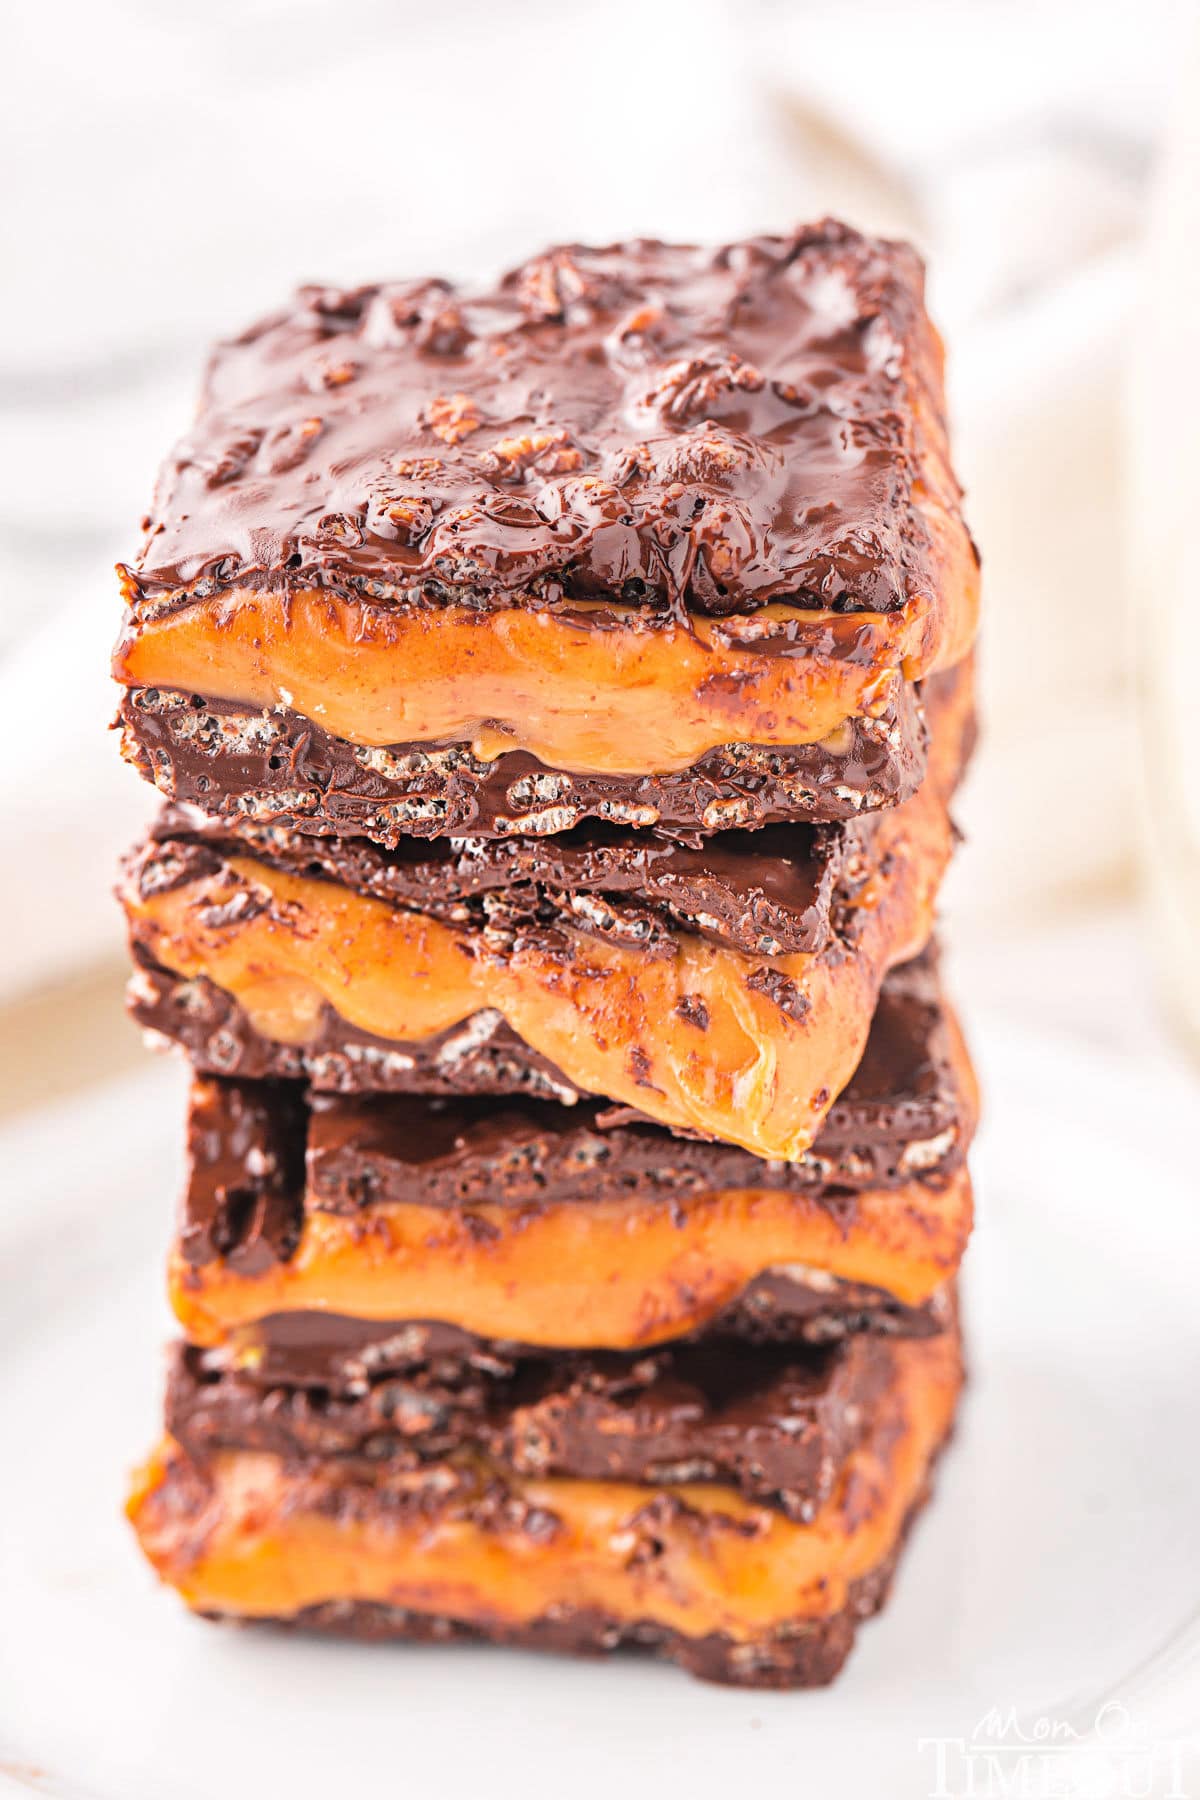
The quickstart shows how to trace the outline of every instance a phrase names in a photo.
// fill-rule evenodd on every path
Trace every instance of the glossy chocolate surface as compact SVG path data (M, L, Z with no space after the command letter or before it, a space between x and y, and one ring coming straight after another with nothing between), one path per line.
M437 280L345 289L313 287L215 353L197 425L162 469L143 553L126 579L133 605L182 592L204 597L236 585L327 585L380 601L431 602L466 597L490 606L533 594L647 610L690 609L716 615L752 611L774 600L841 611L889 611L936 589L936 553L919 501L931 429L940 431L940 353L923 309L923 270L913 251L830 222L711 250L643 241L600 248L560 246L511 271L494 290L470 294Z
M552 837L404 839L389 851L365 838L316 838L275 825L230 827L195 808L170 807L161 814L130 867L144 899L216 872L227 858L249 857L290 874L323 878L362 895L454 924L500 932L565 926L649 953L669 954L673 932L683 929L757 956L820 952L829 946L837 903L845 904L871 871L869 820L839 826L780 825L756 833L730 832L688 842L593 823Z

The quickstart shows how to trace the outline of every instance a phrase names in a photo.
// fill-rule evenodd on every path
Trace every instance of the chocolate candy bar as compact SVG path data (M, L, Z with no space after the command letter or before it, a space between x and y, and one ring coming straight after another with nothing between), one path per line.
M545 1372L529 1400L501 1379L479 1400L443 1399L436 1382L346 1402L259 1388L239 1376L177 1361L169 1405L170 1434L136 1479L129 1512L149 1560L193 1609L214 1616L430 1642L471 1635L556 1649L609 1650L626 1643L647 1647L706 1678L755 1686L805 1686L831 1679L849 1651L858 1622L881 1605L908 1527L927 1495L932 1464L950 1429L963 1373L956 1329L923 1340L853 1341L797 1361L743 1349L735 1375L676 1356L657 1371L631 1369L626 1388L611 1371L593 1386L582 1368ZM370 1454L374 1416L384 1414L380 1453Z
M964 657L975 633L978 569L947 458L939 343L922 307L923 272L912 251L829 224L710 251L651 242L550 251L473 295L436 281L343 291L313 287L215 354L196 428L163 467L142 553L122 574L128 616L116 656L125 752L170 795L225 815L395 843L405 834L546 834L595 818L628 826L713 831L799 818L844 818L906 798L921 779L925 743L916 683Z
M711 1680L786 1687L828 1681L884 1595L953 1418L962 1378L955 1281L973 1219L966 1157L978 1110L971 1062L941 991L930 934L955 835L948 808L973 746L978 563L948 460L940 352L913 252L831 222L709 250L652 241L550 250L481 291L435 282L310 289L215 353L194 430L164 464L140 556L120 571L126 611L115 658L122 751L168 803L123 870L135 1018L193 1061L187 1188L169 1261L170 1298L184 1336L172 1353L163 1440L135 1481L129 1512L149 1561L197 1613L383 1639L478 1639L559 1649L648 1648Z
M634 832L603 844L586 835L563 850L542 846L388 852L360 840L315 843L275 826L229 834L172 813L129 866L123 892L135 955L152 978L134 987L134 1007L146 1023L177 1033L201 1066L250 1074L298 1074L347 1086L357 1061L375 1086L454 1092L468 1060L474 1088L599 1094L672 1127L739 1144L761 1156L791 1161L803 1155L861 1057L883 975L928 942L938 885L954 843L945 803L961 768L973 723L968 682L955 681L939 712L930 777L905 805L843 827L794 827L786 855L759 856L757 834L731 833L698 849L667 843L647 858Z
M416 1469L470 1448L524 1476L554 1475L645 1483L720 1481L797 1519L810 1520L829 1497L845 1458L864 1436L870 1408L888 1385L893 1365L887 1338L863 1333L820 1348L803 1343L747 1351L746 1343L711 1334L699 1343L669 1345L635 1355L584 1353L531 1356L490 1346L457 1356L447 1347L421 1361L391 1368L379 1365L346 1385L271 1381L254 1358L179 1343L173 1348L165 1409L167 1431L196 1461L228 1449L265 1451L291 1461L336 1458L340 1469L372 1477L384 1462L391 1471Z
M295 1315L282 1343L303 1349L311 1331L310 1378L339 1383L338 1369L396 1367L430 1355L574 1348L635 1349L714 1329L753 1339L830 1335L849 1324L918 1331L936 1328L938 1297L960 1262L973 1217L965 1157L976 1117L973 1075L956 1025L927 961L897 972L885 986L864 1060L809 1154L799 1163L766 1163L742 1149L671 1137L652 1124L612 1116L600 1107L380 1095L303 1097L295 1088L197 1078L189 1125L190 1177L170 1271L175 1314L195 1345L230 1345L250 1365L277 1354L284 1316Z

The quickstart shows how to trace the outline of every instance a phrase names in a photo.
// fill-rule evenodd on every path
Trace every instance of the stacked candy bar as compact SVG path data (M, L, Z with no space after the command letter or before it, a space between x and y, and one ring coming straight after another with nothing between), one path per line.
M948 807L971 750L978 569L948 462L939 343L923 309L921 265L908 249L828 224L709 251L650 242L549 251L478 294L433 281L347 290L312 288L215 354L195 430L166 463L138 563L122 571L127 614L116 658L124 751L167 801L124 873L136 1019L192 1060L189 1174L169 1275L183 1340L172 1355L165 1437L137 1479L129 1510L147 1556L197 1612L388 1638L493 1640L575 1650L642 1644L711 1679L777 1686L829 1680L887 1585L953 1419L962 1378L954 1281L970 1229L975 1084L930 944L939 884L955 843Z

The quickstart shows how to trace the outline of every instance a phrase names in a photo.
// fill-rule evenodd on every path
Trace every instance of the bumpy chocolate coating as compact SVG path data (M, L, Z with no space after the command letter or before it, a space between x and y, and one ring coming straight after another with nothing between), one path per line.
M259 1033L237 1000L204 977L183 978L155 963L133 938L135 969L127 990L128 1012L155 1043L179 1045L198 1070L239 1079L305 1081L318 1090L345 1093L377 1091L434 1095L509 1094L573 1104L586 1097L555 1065L519 1038L495 1010L484 1011L434 1037L402 1043L377 1037L345 1022L330 1006L324 1008L315 1032L304 1045L289 1045Z
M265 1315L249 1331L250 1359L242 1362L245 1345L239 1342L230 1364L261 1386L320 1390L349 1395L362 1394L379 1377L407 1373L427 1365L480 1368L489 1374L562 1354L553 1348L481 1336L438 1320L370 1320L322 1311L298 1310ZM922 1306L906 1306L876 1286L830 1279L811 1286L802 1270L778 1269L760 1275L700 1330L671 1341L676 1344L700 1344L709 1340L752 1346L825 1346L868 1333L885 1337L922 1338L940 1335L952 1318L952 1295L944 1285Z
M201 1457L221 1448L263 1450L289 1458L336 1458L343 1470L412 1467L466 1450L484 1453L518 1473L646 1483L719 1481L806 1520L828 1496L847 1454L859 1441L875 1400L887 1385L893 1366L888 1338L858 1335L826 1346L757 1347L710 1335L702 1343L675 1345L640 1354L439 1357L398 1372L380 1372L350 1393L313 1386L272 1386L231 1366L225 1354L176 1345L168 1386L166 1428L192 1453Z
M468 295L441 281L301 290L292 305L217 350L197 425L162 469L143 554L125 581L131 603L253 585L327 585L380 601L518 603L534 595L723 614L752 611L774 600L843 610L892 610L936 588L936 552L919 500L940 450L940 352L923 310L923 270L913 251L830 222L711 250L643 241L600 248L558 247L510 272L494 290ZM931 484L958 500L943 469Z
M144 898L215 873L226 858L249 856L287 873L330 880L351 891L454 924L497 932L550 930L559 925L651 954L672 954L674 933L682 929L754 955L818 954L829 947L837 915L872 872L872 820L833 826L780 825L758 833L730 832L689 842L593 824L547 838L405 839L389 851L365 838L315 838L279 825L231 827L196 808L166 808L129 864L131 879Z

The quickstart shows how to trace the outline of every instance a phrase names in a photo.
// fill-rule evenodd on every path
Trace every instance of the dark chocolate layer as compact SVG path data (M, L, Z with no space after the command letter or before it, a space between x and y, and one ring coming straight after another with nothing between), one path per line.
M145 546L126 588L134 607L179 593L206 596L234 586L331 586L385 602L504 604L534 594L610 600L642 611L683 606L716 615L753 610L773 600L845 610L893 610L936 589L936 549L919 502L941 430L940 352L923 310L921 265L911 250L826 223L713 251L651 242L554 249L508 274L494 291L468 295L439 280L355 289L303 288L293 304L217 351L196 426L161 471Z
M276 823L314 835L360 835L394 847L407 837L543 835L569 829L591 819L665 833L757 828L788 820L842 820L900 802L916 791L925 769L926 733L916 688L904 685L881 717L849 720L842 742L777 748L737 743L713 749L685 770L659 775L603 775L550 769L529 753L515 750L483 763L464 744L408 744L379 749L354 746L289 710L257 712L163 689L134 689L123 694L119 712L123 753L166 797L205 808L230 822Z
M490 1374L561 1353L546 1348L477 1335L441 1321L363 1319L327 1312L297 1310L267 1315L235 1334L229 1362L260 1386L325 1389L341 1394L363 1393L381 1375L401 1374L428 1363L470 1364ZM831 1345L865 1332L884 1337L931 1337L945 1330L953 1312L948 1291L943 1287L923 1306L905 1306L881 1289L795 1269L778 1269L759 1275L702 1330L672 1342L701 1344L711 1337L725 1342L761 1346Z
M671 1346L646 1354L432 1359L398 1372L377 1372L355 1391L264 1385L260 1374L239 1374L227 1352L175 1347L165 1409L167 1429L196 1457L224 1448L268 1451L289 1459L336 1458L343 1470L386 1463L390 1471L480 1452L524 1475L654 1483L718 1481L806 1521L828 1496L847 1454L859 1442L875 1401L891 1377L891 1350L883 1337L857 1336L828 1347L749 1348L744 1342L710 1337L700 1344Z
M630 1626L595 1611L562 1607L552 1615L522 1626L482 1626L368 1602L333 1602L305 1609L291 1617L257 1621L280 1628L339 1636L362 1642L405 1642L423 1645L482 1642L539 1652L589 1657L636 1650L673 1664L696 1678L722 1685L764 1690L791 1690L826 1686L835 1679L852 1649L858 1625L885 1605L899 1553L854 1585L850 1603L839 1613L819 1621L800 1621L790 1629L745 1642L720 1633L694 1638L649 1621ZM207 1614L214 1622L245 1623L231 1616Z
M452 923L504 934L564 926L651 954L671 954L673 933L682 929L755 955L818 954L830 945L838 907L849 904L872 872L872 820L834 825L782 824L756 832L730 831L687 842L594 823L548 837L403 839L390 850L361 837L315 837L278 825L228 824L194 807L170 806L159 815L146 843L129 862L129 879L143 899L215 872L230 857L247 856L295 875L332 881L357 893Z

